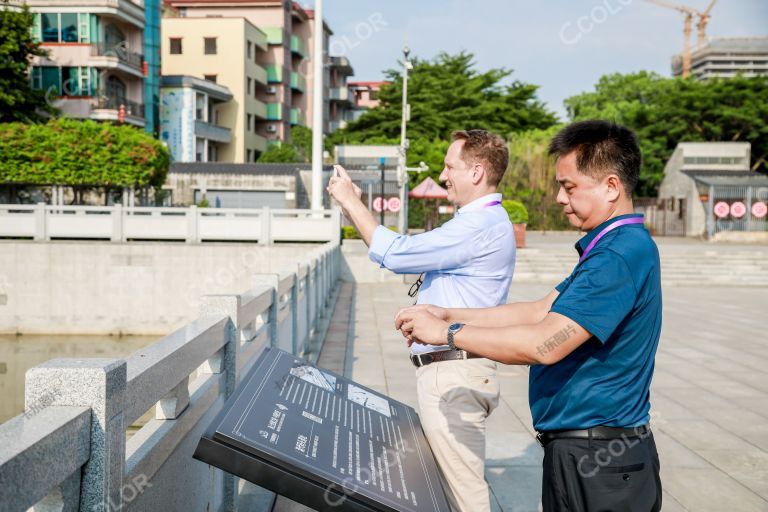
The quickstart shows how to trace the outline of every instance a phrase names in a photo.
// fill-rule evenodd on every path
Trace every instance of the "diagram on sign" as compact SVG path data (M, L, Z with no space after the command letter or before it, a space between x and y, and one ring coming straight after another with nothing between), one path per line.
M335 392L336 378L332 375L321 371L315 367L307 366L301 366L290 369L290 374L329 392Z
M390 408L387 400L368 391L353 385L349 383L347 390L347 398L351 401L390 418Z

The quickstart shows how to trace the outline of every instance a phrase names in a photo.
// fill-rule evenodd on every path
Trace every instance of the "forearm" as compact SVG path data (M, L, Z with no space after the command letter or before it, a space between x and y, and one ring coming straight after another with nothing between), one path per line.
M546 315L549 310L544 308L541 302L519 302L488 308L448 308L448 318L451 323L455 322L484 327L503 327L507 326L539 323Z
M348 205L343 206L346 215L358 231L366 245L370 247L373 235L379 224L369 210L361 201L357 200Z
M482 327L471 325L467 325L453 337L456 348L505 364L518 365L538 364L542 362L536 348L544 343L545 339L541 328L537 325L521 325L501 327Z

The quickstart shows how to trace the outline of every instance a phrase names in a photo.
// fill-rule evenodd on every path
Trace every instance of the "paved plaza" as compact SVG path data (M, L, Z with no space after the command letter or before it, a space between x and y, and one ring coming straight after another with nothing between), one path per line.
M664 288L664 323L651 394L652 423L661 461L665 511L768 511L768 340L764 323L768 290L758 287L674 287ZM539 509L542 451L534 439L527 398L528 378L526 367L501 366L501 403L489 420L487 436L487 479L491 485L495 511L534 511ZM406 283L354 284L348 369L352 379L415 407L415 377L403 338L392 328L395 311L409 303ZM538 299L552 289L551 284L512 284L509 301Z

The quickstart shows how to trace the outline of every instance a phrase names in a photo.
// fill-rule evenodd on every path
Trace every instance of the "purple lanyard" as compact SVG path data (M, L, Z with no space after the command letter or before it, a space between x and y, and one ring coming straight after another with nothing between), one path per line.
M625 225L640 224L644 223L643 217L634 217L619 220L612 223L603 229L588 245L582 254L579 260L579 264L583 261L601 238L606 234L614 229Z
M483 205L483 208L498 205L502 204L501 203L501 201L496 200L487 203Z

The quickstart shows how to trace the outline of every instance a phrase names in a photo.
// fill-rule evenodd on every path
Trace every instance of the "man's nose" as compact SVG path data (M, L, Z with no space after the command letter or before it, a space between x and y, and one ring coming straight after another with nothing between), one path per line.
M447 170L448 169L444 168L439 177L439 180L442 181L447 181Z
M567 194L562 186L561 188L560 186L556 199L559 204L563 205L563 206L568 204L568 199Z

